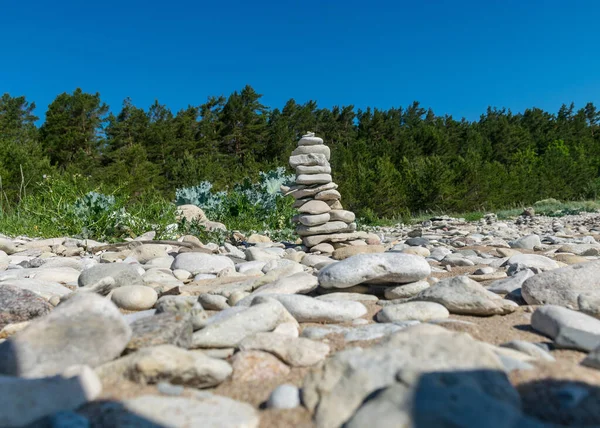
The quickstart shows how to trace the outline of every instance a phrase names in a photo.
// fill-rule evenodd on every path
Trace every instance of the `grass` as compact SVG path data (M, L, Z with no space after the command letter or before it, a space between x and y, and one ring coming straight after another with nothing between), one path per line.
M112 242L134 237L151 230L157 231L157 239L171 239L184 234L196 235L201 241L223 243L231 238L232 232L215 231L209 232L202 225L177 221L175 203L152 191L131 198L118 187L110 188L93 186L88 180L78 175L69 176L64 175L56 178L47 177L32 191L27 192L17 204L0 204L0 232L9 236L26 235L32 237L47 237L68 236ZM217 212L207 212L210 220L223 222L230 231L238 230L245 234L258 233L270 236L273 240L290 242L296 240L291 219L294 214L291 198L271 197L269 206L258 202L260 194L249 197L234 191L227 195ZM392 218L378 218L372 210L364 210L357 218L358 228L363 230L378 226L387 227L403 224L418 224L435 216L446 215L471 221L477 221L484 217L486 211L475 211L463 213L446 213L433 211L410 214L406 211ZM557 217L566 215L600 211L600 201L584 201L562 202L552 199L544 199L533 204L536 214ZM515 206L495 212L500 220L517 217L523 212L524 206Z

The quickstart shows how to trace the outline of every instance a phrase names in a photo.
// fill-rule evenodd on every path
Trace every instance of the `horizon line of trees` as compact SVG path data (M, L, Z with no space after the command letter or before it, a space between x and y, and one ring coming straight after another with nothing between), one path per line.
M127 98L118 112L111 111L98 94L86 93L80 89L59 95L49 106L41 127L36 126L35 104L24 97L5 94L0 98L0 186L4 200L17 202L25 185L34 192L43 174L83 174L97 184L117 185L133 197L145 192L158 192L173 200L175 188L193 186L207 179L219 189L287 163L299 137L307 131L314 131L331 147L333 178L339 184L344 206L357 212L388 216L427 210L463 211L500 208L551 197L564 200L595 198L600 190L600 114L592 102L576 110L573 102L552 113L533 107L515 115L510 110L489 107L477 121L457 120L450 115L439 116L415 102L404 108L355 110L354 105L320 109L314 100L299 105L291 98L282 109L262 105L261 96L250 85L227 96L209 97L204 104L190 106L175 113L157 101L146 109L137 107Z

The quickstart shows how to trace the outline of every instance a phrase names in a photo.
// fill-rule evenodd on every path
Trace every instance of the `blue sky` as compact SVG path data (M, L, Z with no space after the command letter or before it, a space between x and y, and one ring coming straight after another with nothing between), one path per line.
M600 104L600 2L596 0L554 0L402 1L308 0L253 1L131 0L28 2L21 0L0 0L0 93L23 95L37 104L37 115L42 117L48 104L59 94L80 87L85 91L98 92L116 113L127 96L137 105L146 108L156 99L174 110L203 103L209 95L226 95L248 84L264 95L263 102L270 107L282 107L290 97L301 103L313 99L322 107L353 104L358 108L404 106L416 100L438 113L475 120L489 105L509 108L516 112L534 106L556 112L562 103L575 102L578 107L590 101Z

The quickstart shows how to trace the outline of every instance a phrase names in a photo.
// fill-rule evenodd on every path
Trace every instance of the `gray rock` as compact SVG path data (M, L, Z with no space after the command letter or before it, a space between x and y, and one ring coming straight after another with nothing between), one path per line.
M300 390L295 385L289 384L283 384L276 387L272 392L267 401L267 408L278 409L291 409L296 408L300 406Z
M323 154L312 153L308 154L302 154L290 156L289 161L290 167L295 168L300 165L309 166L328 166L329 164L328 159Z
M209 310L222 310L226 309L230 307L225 296L204 293L199 296L198 301L204 309Z
M2 251L9 255L11 255L17 252L17 248L15 244L10 240L5 238L0 238L0 251Z
M221 314L228 312L217 319L213 321L208 320L209 324L202 329L193 334L192 348L224 348L235 347L246 337L255 333L272 331L278 325L288 321L292 318L283 305L277 301L271 299L263 302L259 296L253 305L247 308L241 307L233 307L221 312Z
M169 313L189 316L193 329L197 330L203 327L208 316L203 307L195 296L162 296L155 305L157 314L164 313ZM215 296L219 298L223 296Z
M313 275L303 272L299 272L264 285L257 289L248 296L237 303L236 306L249 306L255 297L261 295L308 293L314 290L318 285L318 279Z
M535 234L531 234L518 239L509 243L511 248L526 249L532 250L536 247L540 247L542 244L539 236Z
M363 341L373 340L387 336L411 326L420 323L416 321L409 321L405 322L378 324L369 324L357 327L345 327L334 325L330 325L319 327L314 327L310 326L305 328L302 332L302 337L313 339L321 339L331 334L342 334L346 342Z
M136 321L131 324L132 336L126 348L129 351L134 351L142 348L166 344L174 345L186 349L191 346L192 340L193 327L191 317L187 314L165 312L167 313L160 313L151 317L147 317Z
M439 303L447 308L451 313L456 314L477 315L481 316L494 315L503 315L513 312L518 306L516 303L503 299L499 296L486 290L483 286L465 276L460 276L443 279L429 288L424 290L410 300L415 301L426 301Z
M500 345L500 346L518 351L528 355L538 360L552 362L556 360L548 351L544 349L539 345L521 340L515 340Z
M23 279L34 278L43 281L55 282L63 284L75 282L80 275L80 271L69 267L41 267L39 268L9 269L0 273L0 281L4 281L16 279Z
M367 349L353 348L338 352L326 361L321 368L308 374L302 387L304 405L311 411L315 411L315 424L320 427L337 427L348 421L369 395L378 390L394 384L399 370L405 373L404 382L417 378L419 374L433 371L440 372L458 372L469 370L477 370L483 372L481 381L488 385L495 385L489 391L490 396L518 406L519 396L507 380L502 364L496 355L485 345L476 341L466 334L453 332L438 326L424 324L420 324L394 334L386 338L378 345Z
M531 320L531 326L537 331L553 339L555 343L558 347L582 350L589 352L600 345L600 320L594 318L576 311L571 310L560 306L550 305L546 305L537 309L533 314Z
M223 270L230 268L235 269L235 266L233 262L229 257L217 255L207 254L196 252L187 252L178 254L171 267L172 270L181 269L188 271L193 275L202 274L217 274Z
M127 379L140 384L155 384L161 382L169 382L173 384L182 385L198 388L205 388L215 386L221 383L231 375L232 371L231 365L221 359L209 357L200 352L185 350L172 345L162 345L145 348L96 368L96 372L102 381L106 383L117 383L123 379Z
M520 288L525 280L535 275L530 269L526 269L519 272L513 276L495 281L488 286L487 290L497 294L508 294Z
M587 292L583 293L578 296L578 306L580 311L588 315L592 316L596 318L600 318L600 290L593 292Z
M311 185L316 184L326 184L332 182L332 178L330 174L323 173L321 174L299 174L296 178L296 183L299 184Z
M0 271L3 271L7 269L10 263L10 260L6 252L0 250Z
M15 286L4 283L0 283L0 330L7 324L22 322L30 320L50 313L54 307L46 301L31 291L19 288Z
M428 276L431 272L431 268L424 258L415 255L389 252L390 253L361 254L353 256L334 264L328 266L321 270L318 277L321 287L328 288L348 288L369 281L373 283L408 283L418 281Z
M522 286L522 295L526 302L531 305L538 305L545 304L558 305L573 309L578 309L578 304L577 299L580 294L587 292L596 292L600 287L600 260L585 263L573 265L538 274L526 280Z
M2 403L2 410L0 414L0 426L5 427L25 426L32 423L36 426L41 426L35 422L44 417L63 411L74 410L99 396L103 387L96 375L89 367L81 366L72 368L61 376L32 379L4 376L0 376L0 399Z
M370 294L357 293L349 292L333 292L315 297L317 300L330 301L351 301L364 302L368 301L373 302L377 302L378 300L377 296Z
M384 289L384 294L385 298L391 300L398 299L402 299L412 297L416 295L420 292L430 287L429 283L426 281L419 281L410 283L391 288L392 287Z
M194 398L144 395L118 403L106 403L99 413L99 417L96 421L98 426L109 427L166 427L170 428L179 427L220 427L243 428L257 428L259 424L259 414L251 405L225 397L204 392L197 392Z
M268 352L273 354L292 367L302 367L315 365L325 359L329 353L330 349L328 345L324 343L318 342L305 338L296 337L275 333L258 333L243 339L239 345L240 351L258 350Z
M130 286L122 286L112 291L111 299L118 307L126 310L137 311L147 310L154 306L158 298L157 292L152 287L137 285Z
M105 298L92 293L77 293L77 295L60 305L45 317L32 321L27 328L0 345L0 374L31 377L53 375L61 372L68 366L85 364L94 367L113 359L123 352L131 336L131 329L116 306Z
M114 281L113 289L123 286L134 285L144 285L143 279L135 266L123 263L112 263L110 264L99 264L83 270L77 279L79 287L89 288L103 280L111 277ZM108 294L109 290L102 294Z
M311 200L299 206L298 211L302 214L317 215L331 212L331 208L325 201Z
M356 224L352 223L348 224L342 221L331 221L321 225L309 226L299 225L296 229L296 233L302 237L317 235L330 234L337 233L350 232L354 232L356 229Z
M441 319L449 317L449 312L445 307L437 303L431 302L423 302L418 301L414 302L400 303L384 307L381 311L377 313L376 318L378 322L387 323L391 322L415 320L424 322L434 319Z
M444 266L459 267L470 266L474 266L476 263L468 259L461 254L454 253L452 254L447 254L441 262Z
M546 271L560 268L557 262L547 257L534 254L517 254L509 258L506 263L508 267L508 273L516 272L523 269L538 269L542 271Z
M1 285L9 285L17 287L21 289L28 290L36 294L45 300L49 300L53 297L64 297L72 292L70 289L56 282L45 281L33 278L26 279L20 279L3 281Z
M343 301L339 300L331 301L327 301L316 299L312 297L299 295L287 295L279 294L277 295L265 295L280 302L295 319L299 322L347 322L359 318L367 313L367 309L363 304L353 301Z

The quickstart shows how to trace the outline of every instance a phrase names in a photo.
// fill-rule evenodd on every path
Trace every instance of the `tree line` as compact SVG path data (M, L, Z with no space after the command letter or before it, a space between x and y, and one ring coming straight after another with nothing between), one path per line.
M261 96L250 85L227 96L209 97L204 104L190 106L175 113L157 101L146 109L135 106L129 98L124 101L120 111L111 111L98 94L86 93L80 89L58 95L48 108L42 125L36 127L35 104L24 97L5 94L0 98L0 172L2 196L6 201L17 202L24 192L34 192L43 174L82 174L95 183L116 186L133 197L148 192L158 192L173 200L176 188L193 186L207 179L219 190L268 170L285 165L300 136L307 131L315 131L331 147L333 176L339 185L345 207L365 215L389 216L427 210L462 211L490 209L529 203L548 197L566 200L596 197L600 187L600 113L591 102L578 110L571 102L553 113L534 107L516 115L509 110L489 107L477 121L458 120L449 115L439 115L415 102L408 106L384 110L375 108L355 109L353 105L320 109L314 100L300 104L291 99L281 108L269 108L261 103Z

